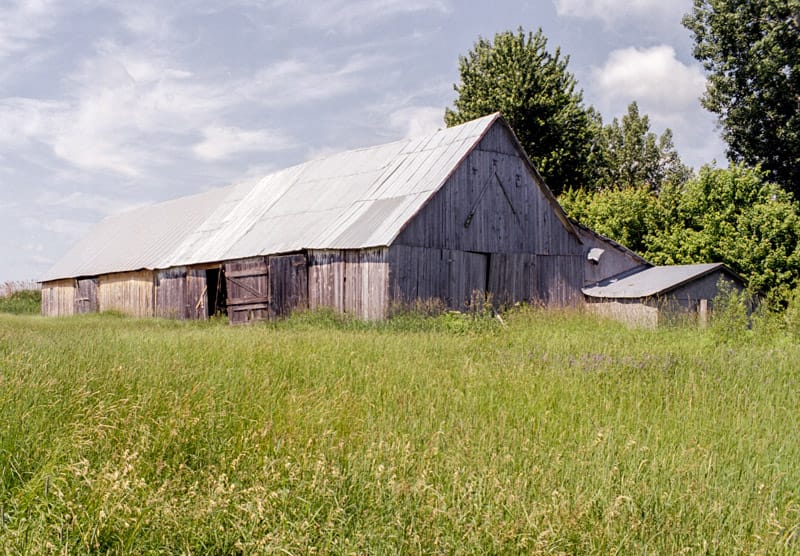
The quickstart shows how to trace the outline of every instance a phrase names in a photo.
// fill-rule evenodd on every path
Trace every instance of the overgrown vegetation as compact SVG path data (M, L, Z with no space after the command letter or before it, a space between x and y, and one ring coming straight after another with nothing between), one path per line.
M772 330L753 325L732 342L721 342L720 329L668 328L635 331L577 313L523 309L504 314L504 324L489 315L400 316L377 325L348 320L331 313L301 314L282 322L246 327L87 315L62 320L0 315L0 545L8 554L95 553L227 554L236 553L569 553L790 552L798 549L800 524L800 432L789 424L800 419L800 348L783 319L794 313L770 317Z
M14 291L0 297L0 313L23 314L39 314L41 309L41 290L27 289Z
M800 209L797 202L776 184L770 183L762 172L739 165L725 169L704 167L696 177L683 184L666 187L658 193L647 187L612 188L596 191L569 191L561 196L560 201L568 213L589 227L622 243L640 253L656 264L682 264L712 262L723 262L746 279L751 289L766 295L773 306L784 305L791 292L800 285Z

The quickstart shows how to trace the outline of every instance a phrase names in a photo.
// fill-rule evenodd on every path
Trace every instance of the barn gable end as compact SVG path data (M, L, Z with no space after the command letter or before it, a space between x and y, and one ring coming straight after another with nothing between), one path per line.
M554 304L567 304L579 301L583 269L582 246L579 237L528 160L506 123L498 118L455 169L445 183L407 224L391 245L389 257L391 270L390 291L393 300L403 302L418 298L439 297L450 307L463 308L476 290L490 293L495 301L501 303L538 300Z

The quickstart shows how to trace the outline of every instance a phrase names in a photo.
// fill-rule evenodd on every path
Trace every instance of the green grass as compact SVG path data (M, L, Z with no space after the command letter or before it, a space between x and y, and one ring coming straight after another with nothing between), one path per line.
M0 313L21 314L39 314L41 311L41 290L22 290L15 291L5 296L0 295Z
M284 322L246 327L90 315L65 319L0 315L0 546L9 554L457 553L734 554L797 552L800 545L800 347L781 334L759 337L752 331L735 342L721 342L713 330L672 327L654 331L634 330L579 314L524 310L505 315L505 322L448 315L432 318L404 316L374 325L344 320L331 314L301 315Z

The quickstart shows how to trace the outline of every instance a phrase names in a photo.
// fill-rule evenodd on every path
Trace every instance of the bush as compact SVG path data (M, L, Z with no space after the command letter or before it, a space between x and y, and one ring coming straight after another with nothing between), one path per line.
M41 290L19 290L11 293L4 297L0 297L0 312L16 314L39 314L41 311Z

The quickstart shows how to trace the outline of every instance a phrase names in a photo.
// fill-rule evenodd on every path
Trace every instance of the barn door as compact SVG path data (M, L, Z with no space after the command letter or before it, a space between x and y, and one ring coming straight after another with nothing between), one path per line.
M301 254L296 255L276 256L270 257L269 262L270 288L270 296L272 307L279 316L288 316L293 308L304 308L308 306L308 268L306 256Z
M74 314L92 313L98 311L97 282L97 278L88 278L86 279L80 279L76 280L76 287L74 303Z
M269 269L266 257L233 262L225 264L225 276L228 296L227 303L230 320L233 325L271 318L269 283Z

